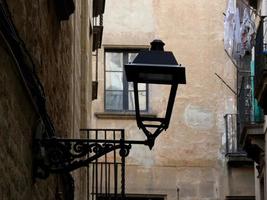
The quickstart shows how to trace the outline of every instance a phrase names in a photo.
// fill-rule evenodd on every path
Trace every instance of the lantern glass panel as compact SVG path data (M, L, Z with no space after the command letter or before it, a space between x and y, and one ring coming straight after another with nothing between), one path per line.
M139 103L140 111L144 111L147 110L147 92L145 91L139 91L138 94L139 99ZM130 91L129 94L128 102L129 106L129 110L135 110L134 94L134 91Z
M157 110L157 117L164 118L166 113L169 96L170 95L171 85L159 84L149 84L149 88L151 89L151 93L153 94L157 94L152 99L153 103L152 101L151 105L157 105L157 107L152 107L153 110ZM156 91L161 91L160 93Z

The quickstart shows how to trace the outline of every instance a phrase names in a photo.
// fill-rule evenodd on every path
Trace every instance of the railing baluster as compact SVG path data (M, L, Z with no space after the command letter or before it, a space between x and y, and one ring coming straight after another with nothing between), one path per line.
M126 145L129 145L133 143L138 144L145 144L141 141L136 141L130 140L125 143L125 135L123 129L83 129L80 131L85 131L87 139L88 148L91 144L96 149L92 149L91 156L95 156L96 152L93 151L101 151L105 149L105 144L119 145L120 148L112 150L109 155L105 154L101 157L95 159L88 165L86 169L87 187L87 200L114 199L112 200L124 199L125 195L125 157ZM85 157L90 159L90 153ZM116 155L119 153L121 155ZM77 138L77 142L79 141ZM129 148L129 146L126 147Z
M111 193L110 188L111 174L110 166L111 166L109 162L108 165L108 194L110 195L111 194L110 191ZM109 196L109 198L110 200L111 196Z
M103 173L103 163L100 163L100 192L101 196L103 193L103 178L104 180Z
M122 149L123 153L121 155L121 194L122 200L126 199L125 198L125 153L124 155L125 149L125 142L124 144L125 138L124 131L121 132L122 145Z
M106 199L108 195L107 188L107 154L105 154L105 159L104 159L106 164L105 164L104 168L105 166L105 193ZM106 132L105 130L104 135L105 140L107 140L107 130Z
M98 197L98 157L95 161L96 168L95 172L96 170L96 181L95 186L96 184L95 192L96 190L95 194L96 192L96 200ZM95 134L95 138L97 141L98 137L98 130L96 130Z
M91 199L90 198L90 165L87 165L86 170L87 184L86 183L87 187L86 189L87 191L87 200ZM86 132L87 139L90 139L90 134L88 129ZM90 156L90 153L88 153L87 158L91 157ZM89 145L89 141L87 144Z
M118 169L118 165L116 162L114 165L114 194L115 200L119 199L118 198L118 179L117 181L118 177L118 171L117 173Z
M93 163L92 176L92 200L94 200L95 190L95 163Z

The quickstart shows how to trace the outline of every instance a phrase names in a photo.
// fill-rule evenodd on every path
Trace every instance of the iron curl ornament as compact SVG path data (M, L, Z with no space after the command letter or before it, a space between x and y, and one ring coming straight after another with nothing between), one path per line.
M34 177L44 179L46 179L50 174L67 173L82 167L88 166L89 164L95 161L105 155L112 152L117 152L118 156L123 160L128 156L132 147L132 144L138 144L147 145L147 141L125 140L124 129L83 129L86 131L102 132L101 131L114 133L117 132L119 136L118 138L109 139L105 138L99 139L98 138L94 139L65 139L54 137L49 137L46 133L46 131L42 123L37 126L35 138L33 144L33 169Z
M97 159L119 148L119 153L122 158L128 156L131 148L131 144L125 144L125 141L123 139L119 140L101 140L79 139L66 139L52 138L50 139L35 140L35 148L37 151L39 156L35 158L35 163L37 164L35 170L35 176L41 178L47 178L50 173L66 173L87 165Z

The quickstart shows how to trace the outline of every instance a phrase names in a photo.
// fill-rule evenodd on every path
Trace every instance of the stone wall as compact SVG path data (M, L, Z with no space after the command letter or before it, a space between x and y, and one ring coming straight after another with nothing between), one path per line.
M17 1L9 0L7 2L14 24L32 59L35 66L35 70L43 86L46 97L46 107L55 127L56 132L56 136L67 138L80 138L79 128L90 127L91 85L91 36L89 32L91 13L90 9L92 9L91 2L79 1L75 1L76 8L75 12L68 21L59 21L56 15L55 10L54 2L50 0L23 0ZM1 71L0 80L1 84L0 91L0 160L2 164L0 166L0 176L2 177L0 181L0 199L55 199L56 192L60 192L60 176L52 175L47 180L34 180L32 174L32 140L34 136L34 128L37 122L38 116L32 104L26 89L23 85L15 64L10 55L9 56L3 41L0 41L0 65ZM84 170L79 170L73 174L75 181L75 199L86 199L85 188Z
M1 178L0 187L1 194L0 198L4 200L13 199L41 199L41 197L53 199L55 194L55 178L51 177L46 181L35 183L34 182L32 174L32 138L33 129L36 124L37 116L28 96L26 90L23 86L18 74L15 64L3 45L5 43L1 39L0 53L1 79L0 100L0 119L1 123L0 128L1 132L0 137L1 147L0 160L1 164L0 173Z
M20 36L33 59L36 66L36 71L44 87L47 100L47 108L54 122L55 128L60 135L65 136L70 133L71 127L70 102L71 79L72 61L72 35L73 33L71 21L66 21L60 22L57 18L53 1L38 0L38 1L22 1L8 1L8 5L11 12L12 18ZM62 116L64 116L64 120L62 120Z

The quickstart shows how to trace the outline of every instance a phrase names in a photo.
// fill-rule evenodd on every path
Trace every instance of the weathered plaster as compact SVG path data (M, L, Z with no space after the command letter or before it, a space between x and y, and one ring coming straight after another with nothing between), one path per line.
M236 89L235 76L236 70L225 54L223 46L223 13L226 5L220 1L200 0L191 1L185 0L176 1L170 0L140 0L136 1L128 0L121 1L117 0L109 0L106 5L104 39L103 46L130 47L148 45L154 38L161 38L165 43L165 50L172 51L178 62L186 67L187 85L179 85L169 129L159 136L152 151L144 147L134 146L127 160L127 192L143 194L162 194L167 195L167 199L177 199L177 188L180 188L180 200L206 200L221 199L225 197L223 181L224 171L224 157L221 153L221 142L224 129L224 114L235 112L235 95L216 77L215 73L221 75L233 89ZM135 121L120 119L98 119L94 117L93 122L94 126L100 128L125 128L127 137L133 139L140 139L144 138L141 131L137 127ZM168 97L168 88L150 86L149 112L163 115ZM103 112L104 82L104 53L103 48L99 53L99 99L93 102L93 112Z
M185 109L184 113L184 117L186 125L192 128L200 130L208 130L212 128L213 128L214 124L215 118L214 114L209 110L202 107L200 107L192 105L189 104Z

